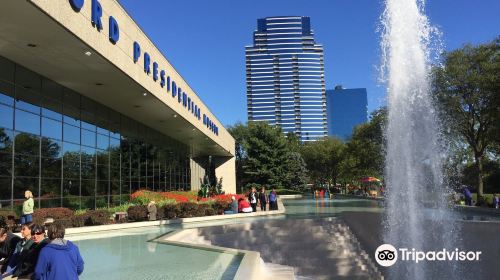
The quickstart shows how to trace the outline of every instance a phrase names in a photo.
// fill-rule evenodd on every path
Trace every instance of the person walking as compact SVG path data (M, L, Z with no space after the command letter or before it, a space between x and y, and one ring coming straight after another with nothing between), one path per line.
M251 189L250 195L249 193L248 199L252 209L252 212L256 212L257 200L257 196L256 189L257 188L253 187Z
M268 202L267 196L265 191L265 187L263 186L261 189L260 193L259 191L258 199L260 204L260 208L262 211L266 211L266 206Z
M21 224L30 223L32 222L32 215L34 211L34 203L32 191L26 190L24 194L26 200L23 203L22 213L21 220Z
M71 280L78 279L84 269L84 262L77 246L70 241L64 239L65 229L63 225L59 223L52 223L48 229L48 235L50 242L40 252L36 266L33 279L39 280Z

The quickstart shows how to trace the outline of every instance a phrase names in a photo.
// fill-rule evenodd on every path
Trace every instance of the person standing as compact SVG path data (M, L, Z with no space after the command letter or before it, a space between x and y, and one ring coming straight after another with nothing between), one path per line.
M261 189L261 191L259 193L258 199L260 204L260 208L262 211L266 211L267 199L267 197L265 192L265 188L264 185Z
M497 209L500 208L500 197L499 199L498 194L495 194L493 198L493 208Z
M24 195L26 199L23 203L22 213L21 220L21 224L30 223L32 222L32 215L34 211L34 203L32 191L26 190L24 194Z
M277 193L275 189L276 188L272 188L272 190L269 194L269 210L278 210L277 197Z
M254 187L252 187L248 198L252 209L252 212L256 212L257 201L257 197L256 188Z
M48 235L50 242L40 252L36 266L33 279L56 280L71 280L78 279L84 269L84 262L77 246L70 241L64 239L65 229L63 225L59 223L52 223L48 229Z
M463 191L465 199L465 204L468 206L472 206L472 195L468 187L466 186L465 185Z

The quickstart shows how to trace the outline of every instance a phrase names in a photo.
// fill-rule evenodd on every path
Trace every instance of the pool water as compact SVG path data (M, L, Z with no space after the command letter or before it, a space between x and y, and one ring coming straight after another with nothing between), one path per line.
M286 210L286 214L268 216L241 218L226 220L199 222L182 225L170 225L159 227L128 229L101 233L94 233L81 236L71 236L67 239L74 241L79 247L85 262L85 270L80 279L98 279L102 277L106 279L202 279L233 279L238 269L242 256L220 251L176 246L160 243L153 240L165 234L178 229L230 224L249 223L260 220L281 219L300 219L305 218L342 216L343 212L384 212L383 202L374 200L358 199L353 198L345 199L315 199L306 197L302 199L283 200ZM498 221L498 216L493 218L483 215L467 215L461 212L454 211L453 219L462 220L467 217L476 221ZM432 211L432 209L426 209L423 211Z
M98 279L102 277L108 279L233 279L241 260L241 256L217 251L203 250L163 244L151 240L169 231L168 226L154 229L142 229L142 233L136 229L132 230L125 230L124 235L80 240L75 242L79 247L85 263L85 269L80 279Z

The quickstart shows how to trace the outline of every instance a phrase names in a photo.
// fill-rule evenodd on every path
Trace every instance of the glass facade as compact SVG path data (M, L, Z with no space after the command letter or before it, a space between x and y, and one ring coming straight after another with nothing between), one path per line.
M327 90L327 92L328 131L330 136L333 136L343 140L346 140L350 138L354 127L363 123L367 122L367 92L365 88L348 89L344 89L340 86L336 86L335 90Z
M118 205L128 200L131 193L138 189L165 190L189 190L191 179L188 147L170 138L119 113L37 74L0 56L0 208L21 204L24 199L24 191L28 189L33 192L37 207L49 207L92 208Z
M246 68L248 121L265 121L272 125L280 125L284 133L294 132L303 141L312 141L327 135L327 118L324 73L323 47L314 41L314 34L310 27L310 17L270 17L268 18L258 19L258 28L254 33L254 42L252 46L246 47Z

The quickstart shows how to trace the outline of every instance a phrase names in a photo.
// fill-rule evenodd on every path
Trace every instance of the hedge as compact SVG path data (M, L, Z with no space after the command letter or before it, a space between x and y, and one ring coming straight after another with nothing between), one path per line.
M44 224L47 219L51 218L58 222L62 223L66 227L76 227L111 224L115 222L112 218L112 214L109 209L89 210L76 212L68 208L43 208L36 209L33 215L33 222L39 224ZM157 207L157 220L209 216L220 214L230 205L226 201L217 201L209 203L185 202L168 204ZM146 205L133 205L128 207L127 212L129 221L143 221L148 220L148 213ZM13 211L1 209L0 212L0 223L6 223L11 229L15 225L18 218Z

